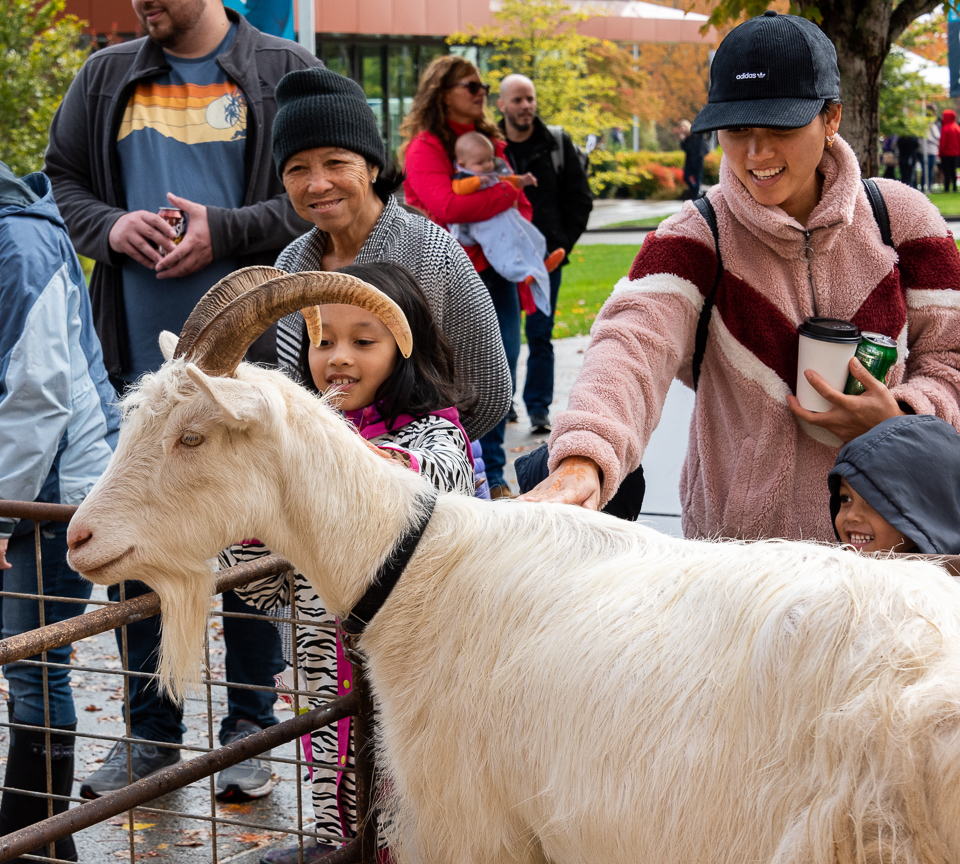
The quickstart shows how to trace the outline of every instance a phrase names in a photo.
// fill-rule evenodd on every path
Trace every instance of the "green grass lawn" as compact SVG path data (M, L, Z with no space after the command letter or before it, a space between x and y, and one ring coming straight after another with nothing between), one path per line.
M638 245L597 245L577 245L570 256L570 263L564 268L553 332L555 338L587 334L600 308L619 279L626 275L638 251Z
M935 206L937 206L943 216L948 217L953 217L960 216L960 192L952 192L948 193L932 193L927 196Z
M628 229L635 228L639 229L654 228L658 227L659 225L673 214L660 215L662 216L647 217L640 219L626 221L603 226L604 229L614 228L621 229Z

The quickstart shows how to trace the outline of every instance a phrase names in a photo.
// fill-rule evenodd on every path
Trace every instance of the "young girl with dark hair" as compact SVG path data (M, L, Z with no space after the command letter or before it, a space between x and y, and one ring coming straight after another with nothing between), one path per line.
M354 305L332 304L319 307L322 335L314 345L305 331L299 354L298 370L306 387L327 397L381 455L421 474L439 491L474 495L474 474L470 443L460 423L458 407L469 413L476 398L458 385L449 343L440 331L420 286L407 269L391 261L347 266L339 270L377 287L402 309L412 333L411 356L403 357L389 328L374 314ZM296 617L310 625L299 628L295 642L301 679L296 686L311 691L310 708L350 691L353 676L334 631L335 622L305 577L296 572L292 599L287 573L257 581L236 592L247 602L263 610L284 609L294 601ZM311 770L316 831L330 839L305 841L302 861L309 864L333 849L336 836L350 836L355 829L355 793L349 717L334 727L325 727L304 738L305 757L315 763ZM245 540L220 554L221 566L232 566L270 553L258 540ZM260 859L267 864L283 864L300 861L300 844L271 850Z

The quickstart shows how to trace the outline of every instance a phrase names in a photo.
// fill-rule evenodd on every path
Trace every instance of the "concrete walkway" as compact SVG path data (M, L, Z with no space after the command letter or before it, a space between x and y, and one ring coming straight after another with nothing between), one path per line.
M660 421L643 458L646 489L641 520L668 534L682 536L680 521L679 477L685 450L694 399L692 392L675 381L670 390ZM554 340L555 362L555 397L551 407L551 418L566 407L569 394L583 361L583 352L589 342L588 335ZM507 451L506 477L516 492L516 478L513 463L520 456L546 443L548 436L534 436L530 431L530 424L519 394L515 401L519 417L518 423L507 425L505 444ZM518 394L522 392L528 348L523 344L518 369Z
M684 202L679 200L658 201L615 199L596 199L588 223L587 231L594 231L616 223L660 216L666 216L678 212L682 207Z

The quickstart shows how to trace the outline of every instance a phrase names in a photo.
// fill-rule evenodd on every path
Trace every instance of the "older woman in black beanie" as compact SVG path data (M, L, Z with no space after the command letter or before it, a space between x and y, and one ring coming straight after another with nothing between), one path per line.
M472 441L480 437L506 415L511 399L510 376L493 307L485 288L462 248L448 233L430 221L401 207L392 193L399 187L403 176L389 168L375 117L358 83L325 69L316 68L287 74L276 87L278 110L273 129L273 150L276 166L297 213L317 227L289 245L279 256L276 266L288 271L331 270L354 263L391 261L405 265L422 285L439 324L451 344L459 380L476 393L478 400L472 416L464 418L464 426ZM277 351L282 365L294 370L306 335L301 315L292 315L280 322Z

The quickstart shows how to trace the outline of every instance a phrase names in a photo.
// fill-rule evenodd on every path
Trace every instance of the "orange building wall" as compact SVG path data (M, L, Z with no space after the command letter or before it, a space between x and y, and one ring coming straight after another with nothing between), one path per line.
M465 30L471 25L479 27L492 23L488 0L315 0L315 19L317 32L369 35L446 36L453 32ZM688 21L609 17L598 17L584 23L580 29L584 34L621 42L714 42L716 37L712 33L704 37L699 34L700 22ZM120 33L139 32L139 25L129 0L67 0L67 11L89 22L88 33L108 33L115 28Z
M133 11L130 0L66 0L66 11L88 22L85 32L92 34L97 33L109 33L115 29L120 33L139 32L139 23Z

